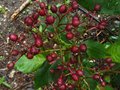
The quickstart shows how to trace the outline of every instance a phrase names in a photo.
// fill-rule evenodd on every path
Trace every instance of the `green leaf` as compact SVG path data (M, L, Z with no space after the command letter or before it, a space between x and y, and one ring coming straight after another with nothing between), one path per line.
M50 70L56 68L58 64L60 61L59 59L57 62L51 65L47 62L44 63L42 67L41 65L41 68L36 72L35 77L35 88L38 89L38 88L48 84L56 79L59 75L55 74L56 73L51 73Z
M1 84L5 81L5 77L1 77L0 80L0 84Z
M110 83L110 76L107 76L104 78L106 82Z
M5 7L1 6L0 7L0 14L3 14L7 11Z
M116 62L120 63L120 42L117 42L113 44L108 48L108 53L114 62Z
M6 82L3 82L2 84L7 87L10 88L12 88L11 85Z
M79 4L83 6L85 8L89 10L93 10L95 4L100 4L102 8L100 12L100 13L107 14L111 14L109 15L114 14L120 14L120 0L88 0L90 1L86 0L79 0Z
M104 46L104 45L101 44L95 41L89 40L87 42L86 40L87 49L87 53L90 58L100 58L98 59L106 57L107 53L106 54L106 50Z
M97 86L97 81L96 81L91 78L87 78L86 80L89 86L90 90L95 90Z
M105 85L105 90L115 90L113 88L107 85L106 87Z
M30 73L37 70L44 62L46 60L44 56L41 54L39 54L35 56L34 57L33 59L29 59L24 55L19 59L15 65L15 68L20 71L24 73Z

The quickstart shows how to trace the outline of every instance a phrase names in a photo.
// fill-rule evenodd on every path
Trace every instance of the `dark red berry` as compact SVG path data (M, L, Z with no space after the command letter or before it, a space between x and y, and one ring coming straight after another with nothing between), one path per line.
M71 31L72 27L72 25L71 24L67 24L65 28L66 31Z
M43 46L43 42L42 39L38 38L36 38L35 41L35 46L38 47L39 47Z
M58 58L57 57L57 53L51 53L51 57L54 59Z
M116 63L109 63L109 67L111 68L116 65L114 64Z
M94 74L92 78L95 80L99 80L100 79L100 75L98 74Z
M37 20L39 16L39 14L37 13L33 13L32 18L35 20Z
M80 25L80 21L78 20L74 20L76 19L72 20L72 24L74 27L78 27Z
M39 52L39 50L34 46L33 45L30 49L30 53L34 55L38 54Z
M16 56L20 53L19 52L18 50L12 50L11 55Z
M17 41L18 39L18 35L14 34L10 34L9 37L10 40L13 41Z
M80 52L79 51L79 47L77 46L72 46L71 48L71 52L76 53Z
M34 22L32 17L27 17L24 19L24 23L28 26L33 26L33 24Z
M100 11L101 9L101 5L97 4L94 6L94 10L96 11Z
M39 5L41 9L45 9L46 7L45 3L44 2L40 2Z
M57 8L56 5L52 5L51 8L50 8L53 13L56 13L57 12Z
M107 85L106 84L103 80L101 83L101 87L102 85L103 87Z
M66 85L65 84L61 84L63 85L59 86L59 90L66 90Z
M75 20L79 20L79 17L78 16L74 16L72 19L72 21Z
M79 79L77 75L78 74L73 74L71 75L73 80L76 81L80 80Z
M76 72L78 76L83 76L84 74L82 70L77 70Z
M80 51L82 52L86 52L87 48L88 47L84 44L81 44L79 47Z
M12 61L11 63L7 64L7 68L9 69L13 69L14 67L14 63Z
M64 84L63 80L64 79L60 77L59 79L58 77L57 83L59 86L63 84Z
M77 2L75 1L73 1L72 4L72 9L75 10L79 8L77 7L79 7Z
M29 52L28 52L26 56L28 59L31 59L35 56Z
M59 12L62 14L66 12L67 10L67 9L66 5L61 5L59 8Z
M42 10L39 10L39 15L41 16L45 16L46 15L46 11L44 9L40 9Z
M70 40L74 38L74 34L71 32L67 32L66 37L69 41Z
M52 62L54 60L51 55L47 55L46 59L48 60L46 61Z
M106 57L105 62L109 64L112 63L112 59L111 58L107 58Z
M46 17L46 24L49 24L50 25L54 23L55 19L54 17L49 15L49 16Z

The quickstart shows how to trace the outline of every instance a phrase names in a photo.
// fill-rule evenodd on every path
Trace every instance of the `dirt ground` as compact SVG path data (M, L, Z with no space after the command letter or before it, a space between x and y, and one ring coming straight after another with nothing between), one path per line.
M4 9L1 11L0 12L0 78L4 76L5 80L5 81L8 85L8 88L7 85L1 84L0 85L0 90L34 90L33 87L33 75L31 74L32 75L27 75L17 71L15 69L9 70L6 68L7 63L12 62L10 61L15 61L17 57L9 57L10 52L11 48L12 45L7 44L9 43L8 37L7 39L6 36L7 38L10 33L15 33L20 34L18 33L24 32L25 28L25 27L21 21L24 17L24 11L21 15L20 18L16 19L18 20L12 21L11 22L10 17L15 10L21 6L21 4L26 0L0 0L0 8ZM13 88L9 88L9 84L11 87ZM29 11L29 7L27 10Z

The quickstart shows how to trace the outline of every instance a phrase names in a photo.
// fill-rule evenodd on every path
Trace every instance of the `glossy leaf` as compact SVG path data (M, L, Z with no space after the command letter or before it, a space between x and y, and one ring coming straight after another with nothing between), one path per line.
M117 42L113 44L108 48L108 53L114 62L116 62L120 63L120 42Z
M37 89L42 86L49 84L50 82L55 80L59 75L60 74L51 73L50 70L56 68L59 62L59 59L57 62L52 65L51 65L47 62L46 61L36 73L35 76L35 88Z
M106 55L106 50L104 46L104 45L101 44L95 41L89 40L87 42L86 40L87 49L87 53L90 58L104 58Z
M20 71L24 73L30 73L37 70L44 62L46 60L44 56L41 54L39 54L35 56L34 57L33 59L29 59L24 55L19 59L15 65L15 68Z

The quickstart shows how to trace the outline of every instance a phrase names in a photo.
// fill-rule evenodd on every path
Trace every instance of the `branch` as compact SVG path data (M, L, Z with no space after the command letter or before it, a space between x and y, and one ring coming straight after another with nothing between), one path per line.
M89 14L90 18L91 17L98 22L100 22L99 18L89 13L88 10L87 10L80 5L79 4L79 8L78 9L84 13L87 14Z
M18 9L14 11L14 12L11 16L11 20L14 20L21 11L30 3L30 0L26 0Z

